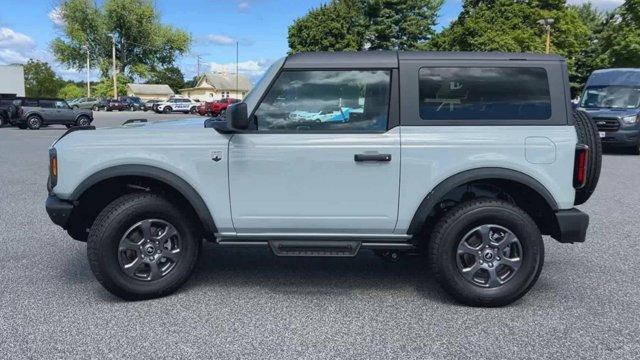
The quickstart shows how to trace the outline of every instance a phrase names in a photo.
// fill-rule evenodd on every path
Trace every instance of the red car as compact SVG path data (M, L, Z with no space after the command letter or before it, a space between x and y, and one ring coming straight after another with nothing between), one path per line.
M240 99L226 98L224 99L218 100L210 102L204 102L199 104L197 108L197 112L201 115L205 115L217 117L218 116L224 116L226 112L228 105L235 103L240 102Z

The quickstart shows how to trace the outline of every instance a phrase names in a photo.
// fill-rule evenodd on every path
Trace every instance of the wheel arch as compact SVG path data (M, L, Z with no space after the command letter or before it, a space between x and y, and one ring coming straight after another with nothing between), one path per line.
M415 212L408 229L408 234L415 235L419 234L423 229L427 223L428 218L437 210L437 206L454 190L466 185L481 182L497 182L508 183L525 188L533 192L529 195L540 199L554 212L558 210L558 205L551 193L539 181L528 175L519 171L505 168L491 167L486 168L478 168L464 171L451 176L442 181L427 194L422 201ZM548 225L547 234L555 235L557 224L552 223Z
M87 194L89 190L98 188L102 185L113 183L126 186L134 190L149 191L144 185L148 182L161 185L168 190L173 191L181 196L184 200L192 209L202 225L202 229L206 238L213 238L217 230L215 223L207 205L197 191L186 181L174 173L154 166L144 165L135 165L118 165L100 170L83 180L74 190L69 197L69 201L78 202ZM138 184L136 181L142 181L142 185Z

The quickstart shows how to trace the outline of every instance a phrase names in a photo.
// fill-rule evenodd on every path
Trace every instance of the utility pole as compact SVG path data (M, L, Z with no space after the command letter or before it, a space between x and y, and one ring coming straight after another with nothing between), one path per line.
M236 41L236 98L239 98L239 84L238 86L239 80L239 56L238 58L239 50L239 43L240 42Z
M87 55L86 72L87 92L87 97L91 97L90 84L90 50L88 44L86 46Z
M112 49L113 77L113 79L114 99L118 99L117 88L117 79L116 60L116 56L115 39L115 35L113 34L108 35L112 38Z
M545 47L545 53L548 54L550 53L551 37L551 28L554 24L554 19L542 19L537 21L537 23L541 25L545 30L546 34Z
M201 59L202 59L200 55L197 55L197 78L201 77L200 76L200 67Z

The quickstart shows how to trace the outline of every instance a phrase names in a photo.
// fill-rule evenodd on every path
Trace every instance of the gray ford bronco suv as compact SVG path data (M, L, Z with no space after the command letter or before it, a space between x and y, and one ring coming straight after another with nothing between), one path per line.
M583 113L571 111L566 61L562 57L534 54L418 52L300 53L276 61L242 102L229 106L226 121L193 119L160 122L130 121L117 128L74 127L50 147L50 171L46 209L52 221L66 230L72 238L87 242L88 261L96 278L109 292L126 299L145 299L166 295L178 289L189 277L197 263L203 238L222 246L266 247L278 256L355 256L364 249L393 258L408 252L424 254L438 283L457 301L475 306L498 306L511 303L531 289L543 268L545 234L564 244L585 241L589 217L574 207L589 199L600 175L601 149L596 127Z

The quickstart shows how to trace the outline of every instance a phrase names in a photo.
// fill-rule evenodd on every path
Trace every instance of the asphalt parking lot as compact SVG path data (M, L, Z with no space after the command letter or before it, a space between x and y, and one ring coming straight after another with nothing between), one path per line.
M389 264L364 251L353 260L317 258L308 259L276 258L266 250L221 249L207 243L196 273L180 292L165 298L140 302L124 302L106 292L92 276L86 259L85 244L74 241L49 221L45 208L48 146L67 129L54 125L37 131L0 128L0 334L0 358L194 358L260 358L283 359L308 358L476 358L601 358L640 359L640 193L640 157L615 153L605 155L600 183L593 198L581 209L592 215L587 242L568 246L546 238L546 262L540 279L526 297L507 307L495 309L470 308L456 304L436 285L420 257ZM167 119L194 115L159 115L148 113L99 113L93 125L100 127L117 125L130 118Z

